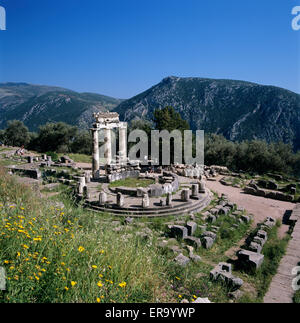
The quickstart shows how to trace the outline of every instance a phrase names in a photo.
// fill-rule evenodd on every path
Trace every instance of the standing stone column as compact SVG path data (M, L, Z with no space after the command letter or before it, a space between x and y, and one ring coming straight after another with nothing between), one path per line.
M119 207L123 207L124 205L124 196L120 193L118 193L117 196L117 206Z
M205 181L201 180L203 181L200 181L199 186L199 193L205 194L204 193L206 192L206 188Z
M103 191L101 191L99 195L99 204L102 205L106 204L107 200L107 194Z
M172 206L172 193L167 193L166 204L168 206Z
M90 183L91 181L91 176L90 172L85 172L85 179L86 183Z
M127 158L127 125L128 124L124 123L120 126L119 131L119 149L120 163L125 163Z
M144 194L142 201L142 207L145 208L149 208L150 204L150 200L148 194L146 194L148 193Z
M181 199L184 203L185 202L189 201L189 189L183 189L181 193Z
M93 142L93 155L92 166L93 178L96 179L97 177L97 173L100 167L99 156L99 136L98 129L96 128L92 128Z
M197 198L199 193L199 185L197 184L193 184L192 187L192 197Z
M107 128L105 130L105 153L104 155L106 159L106 164L109 165L111 164L112 160L112 140L111 129Z
M83 194L84 192L84 187L86 187L86 184L85 177L79 177L78 182L78 192L79 194Z

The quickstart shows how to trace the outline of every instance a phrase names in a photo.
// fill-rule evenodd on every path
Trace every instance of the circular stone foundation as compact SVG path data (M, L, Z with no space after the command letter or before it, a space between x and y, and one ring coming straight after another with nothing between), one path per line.
M178 215L187 214L191 212L198 213L210 204L212 197L212 193L207 189L203 192L195 192L195 187L195 180L180 176L175 175L177 182L176 191L166 193L160 196L155 197L148 194L155 185L165 185L167 184L155 184L142 188L120 187L111 188L108 183L101 183L101 190L98 182L87 183L87 193L84 198L84 202L85 206L93 211L109 213L118 216L145 217L160 217L172 215ZM100 191L104 192L106 195L105 203L100 204L99 199ZM185 199L182 198L182 191L185 190ZM171 185L171 179L167 185ZM83 198L80 194L79 197ZM193 184L194 189L192 190Z

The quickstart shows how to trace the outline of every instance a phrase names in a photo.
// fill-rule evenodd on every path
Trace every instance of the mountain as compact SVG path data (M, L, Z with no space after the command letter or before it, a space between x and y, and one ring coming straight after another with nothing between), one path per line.
M146 91L126 101L92 93L78 93L64 88L34 85L23 83L0 83L0 129L5 127L8 120L18 119L24 122L31 131L36 131L40 125L50 122L62 121L88 129L93 121L92 114L97 111L103 111L107 110L118 112L121 120L128 121L136 119L145 119L152 120L154 110L169 106L173 106L190 125L193 130L199 129L214 133L222 134L230 140L239 141L247 139L264 139L269 142L280 141L293 144L295 149L300 149L300 95L284 89L272 86L265 86L242 81L192 78L167 77L158 84Z
M5 128L7 121L15 119L23 121L31 131L36 131L40 125L51 122L63 121L70 124L79 126L86 129L90 127L93 121L92 114L99 111L112 110L123 101L102 95L91 93L78 93L64 88L25 84L27 83L0 83L0 129Z
M152 119L154 110L163 108L167 106L172 106L189 122L192 129L221 134L231 140L238 141L250 139L264 139L269 142L280 141L293 144L295 149L300 149L300 95L284 89L273 86L266 86L242 81L193 78L167 77L158 84L131 99L124 101L114 110L120 114L121 119L128 121L135 119Z

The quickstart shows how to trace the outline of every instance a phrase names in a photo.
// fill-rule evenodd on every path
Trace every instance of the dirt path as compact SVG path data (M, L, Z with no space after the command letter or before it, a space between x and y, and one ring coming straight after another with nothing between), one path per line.
M230 186L226 186L222 185L219 181L222 177L218 177L216 181L207 181L207 187L213 191L219 194L223 193L228 195L229 200L241 207L245 208L248 212L254 214L254 226L258 223L263 222L268 215L276 219L283 219L283 216L287 210L293 210L295 204L289 202L279 201L262 197L245 194L240 188L235 188ZM280 237L283 237L288 230L288 226L283 224L279 230Z

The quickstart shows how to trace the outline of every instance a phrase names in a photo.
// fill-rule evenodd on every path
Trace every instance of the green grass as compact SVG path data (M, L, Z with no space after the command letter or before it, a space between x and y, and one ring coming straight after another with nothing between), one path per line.
M7 166L16 165L20 165L24 164L23 162L11 160L12 159L1 159L0 157L0 166Z
M295 292L293 299L293 302L299 304L300 304L300 288L299 290ZM294 277L297 279L297 283L298 287L300 285L300 281L299 277L300 273L300 271L299 269L297 276L298 277ZM300 266L300 262L299 261L298 266Z
M169 277L166 264L166 258L158 256L157 250L149 243L142 242L135 236L133 227L132 236L125 239L122 235L113 231L110 222L102 222L101 215L91 213L73 204L67 195L61 197L66 207L62 210L56 208L47 201L38 199L31 190L15 183L13 179L5 175L3 170L0 171L0 265L6 267L8 283L8 292L0 294L0 302L52 302L97 302L97 299L102 302L161 302L176 301Z
M110 184L109 187L112 188L118 187L120 186L132 188L143 187L147 187L150 185L155 183L155 181L150 179L144 179L132 178L128 178L126 179L117 181Z
M61 157L65 155L69 156L74 162L83 163L92 163L92 156L83 154L75 154L72 153L68 154L62 154L58 156Z
M296 303L300 304L300 290L296 292L294 296L294 300L293 298L294 303Z
M261 267L255 272L243 272L243 275L239 274L241 278L255 286L257 293L256 297L249 297L254 302L262 302L265 295L268 290L273 277L276 273L281 260L285 253L290 238L290 234L281 239L278 236L278 224L271 229L267 230L268 234L268 239L261 253L264 254L264 261Z
M0 147L0 152L5 151L11 151L16 149L14 148L4 147Z
M123 226L123 218L115 218L110 215L90 212L75 204L70 194L71 188L61 185L57 188L61 193L57 196L44 200L37 198L31 190L15 182L13 177L7 176L4 170L0 168L0 266L4 266L7 272L8 291L4 293L0 292L0 303L14 302L27 303L74 303L93 303L99 301L108 303L179 302L184 298L191 301L197 297L207 297L213 302L229 302L227 287L220 283L210 282L209 273L217 263L229 260L224 253L249 233L250 224L240 224L236 230L230 230L237 221L227 216L222 216L213 224L220 227L217 239L212 249L208 250L201 248L193 253L201 256L202 260L197 263L190 262L184 269L172 262L176 255L167 248L159 248L157 240L166 230L166 222L180 220L186 221L190 218L186 215L175 217L148 219L136 219L133 225ZM277 237L278 224L268 232L269 238L263 250L265 260L263 265L257 273L249 273L235 269L234 274L253 287L257 293L246 292L239 302L261 302L275 273L286 248L288 238L281 240ZM154 239L143 241L136 234L142 227L150 228ZM119 219L123 231L114 232L111 222ZM133 187L141 186L141 182L136 179L125 182ZM187 251L179 240L175 242L187 256ZM196 218L197 225L206 224L198 214ZM55 206L55 202L63 202L65 206L62 210ZM216 195L209 207L217 203ZM124 180L113 184L123 186ZM295 303L299 298L299 293L295 294ZM210 230L212 224L208 224L206 229Z

